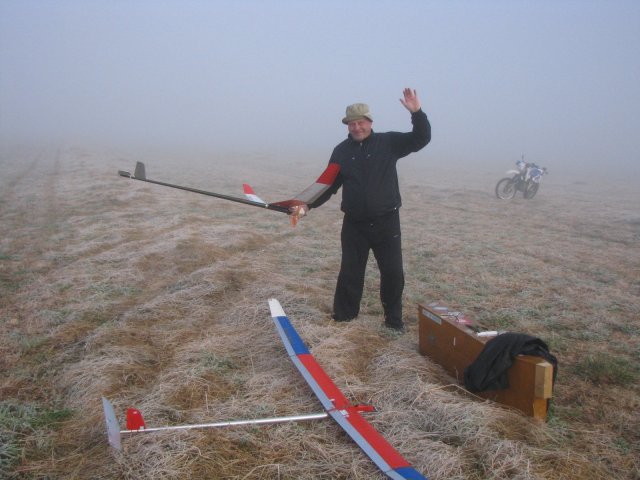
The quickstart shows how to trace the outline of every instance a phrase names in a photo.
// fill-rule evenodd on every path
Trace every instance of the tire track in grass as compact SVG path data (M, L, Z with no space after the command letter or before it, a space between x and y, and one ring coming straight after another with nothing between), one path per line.
M233 241L223 249L193 240L179 241L167 252L160 251L156 254L134 254L129 258L125 257L117 263L111 262L104 263L95 258L87 259L54 269L43 277L41 293L51 298L49 308L50 315L40 316L42 324L39 329L28 329L39 341L14 353L13 365L32 366L35 376L49 375L59 370L59 366L81 360L86 353L86 346L94 334L112 326L133 313L147 310L146 304L169 302L169 307L158 307L166 310L169 318L178 317L170 312L175 306L174 300L184 293L200 291L199 295L208 297L208 301L217 303L231 292L241 291L245 280L217 266L227 264L237 257L251 255L266 244L278 240L252 234ZM56 278L65 278L69 289L65 294L68 298L54 297L49 285L55 284ZM141 286L128 286L126 280L118 285L119 274L117 270L121 267L138 270L138 274L124 275L123 279L131 278L140 280ZM26 382L20 387L31 391L31 395L45 395L42 383L35 383L28 386ZM214 278L223 277L224 281L214 283L205 277L207 269L215 272ZM180 309L180 316L188 315L188 308ZM124 245L111 256L119 257L119 251L128 247ZM167 350L160 345L157 350L166 354ZM85 281L86 285L80 284L84 277L95 280ZM143 339L140 344L148 343L148 339ZM100 279L101 275L106 279L103 283ZM43 357L47 358L46 363L41 361ZM144 324L143 331L150 325Z
M30 289L55 266L55 242L53 238L61 228L58 221L58 187L61 171L60 150L51 159L45 159L41 154L36 156L27 167L10 176L16 183L9 197L16 205L16 217L10 220L11 227L4 239L5 256L2 260L1 297L2 315L0 325L3 340L0 344L3 360L3 371L7 373L0 378L8 378L17 373L12 380L1 384L3 395L20 391L22 385L28 384L41 376L29 369L30 360L22 364L21 360L32 357L35 364L42 364L45 357L43 350L48 342L46 331L47 321L43 321L43 311L35 306L39 301L38 294ZM11 370L18 365L18 373Z
M18 165L17 160L6 160L2 163L6 163L6 168L3 168L3 181L2 187L0 190L0 207L4 208L4 206L9 204L15 197L17 191L21 188L25 178L34 172L39 164L44 154L40 153L35 154L28 154L27 158L29 159L27 165L17 171L12 169Z
M29 189L24 188L26 178L31 176L40 164L43 154L39 153L25 154L27 163L23 168L18 159L5 159L3 163L6 163L2 177L3 181L0 190L0 222L3 232L0 247L0 308L3 312L8 306L8 299L20 286L24 278L24 274L19 267L18 261L22 252L14 238L15 230L22 227L24 220L28 218L27 210L23 205ZM16 155L23 153L19 151Z
M53 173L46 165L42 154L33 155L31 161L27 166L16 171L9 170L5 172L9 185L3 186L0 201L0 222L4 229L0 251L2 268L0 272L0 306L4 309L9 307L11 298L25 283L39 275L47 262L38 255L48 247L49 235L50 231L48 218L54 216L56 211L55 176L59 168L58 153L53 160Z

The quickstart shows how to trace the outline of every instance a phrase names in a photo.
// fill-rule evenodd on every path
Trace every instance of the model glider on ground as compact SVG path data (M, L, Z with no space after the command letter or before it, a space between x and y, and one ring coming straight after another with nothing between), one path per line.
M141 413L132 407L127 410L126 429L121 431L112 404L102 396L102 400L109 445L118 450L122 449L121 438L122 434L130 434L171 430L178 430L287 422L325 418L331 416L360 447L378 467L383 472L390 478L396 480L428 480L406 461L399 452L395 450L373 426L365 420L361 413L375 411L372 406L352 405L314 358L285 314L278 300L270 298L269 303L272 318L281 339L290 358L323 406L324 412L285 417L230 421L213 423L147 428Z
M245 184L243 186L246 198L236 197L232 196L164 182L150 179L146 177L145 166L142 162L137 162L133 175L127 171L119 170L118 174L123 177L187 191L214 197L235 202L267 209L284 213L291 214L297 206L311 204L330 188L339 172L340 168L337 164L331 163L314 183L297 195L290 199L272 203L265 202L257 196L249 185Z

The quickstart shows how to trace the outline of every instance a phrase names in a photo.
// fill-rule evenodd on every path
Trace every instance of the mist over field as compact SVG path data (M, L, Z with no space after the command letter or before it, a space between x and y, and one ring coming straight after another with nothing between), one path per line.
M122 424L127 407L141 408L150 427L302 414L321 410L319 402L291 364L271 322L267 299L277 298L317 360L353 403L374 404L378 411L367 418L417 470L435 480L559 480L640 479L640 150L636 139L640 126L640 3L635 1L393 1L149 1L0 1L0 478L139 479L384 478L332 421L124 437L122 453L108 446L100 397L109 397ZM403 304L406 335L390 335L382 326L378 269L370 258L360 317L342 326L329 319L340 258L341 192L292 228L286 215L117 176L144 161L148 178L239 197L246 182L266 201L284 200L306 187L322 172L335 145L347 136L341 120L348 103L369 102L377 131L408 131L409 115L399 101L404 86L416 88L433 127L431 144L397 163L403 201L401 214L406 285ZM547 421L539 422L465 392L451 375L418 352L417 305L435 301L444 303L491 328L532 334L546 341L560 366ZM534 199L498 200L495 184L522 157L550 169Z
M433 140L429 148L430 163L462 165L477 171L485 169L504 170L521 157L548 167L555 174L628 179L639 178L640 154L636 140L640 119L640 3L633 1L452 2L380 1L327 2L187 1L82 2L74 0L49 1L0 1L0 143L108 146L128 153L150 148L162 153L209 152L213 158L220 152L267 153L298 152L302 161L328 160L332 147L347 135L340 120L348 103L369 102L378 131L409 129L408 115L398 100L404 87L416 87L433 125Z

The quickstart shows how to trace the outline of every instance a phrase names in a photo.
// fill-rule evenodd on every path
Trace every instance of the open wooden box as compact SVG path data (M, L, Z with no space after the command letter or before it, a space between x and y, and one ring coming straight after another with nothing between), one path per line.
M419 347L420 353L431 358L457 379L458 383L464 383L464 370L478 357L486 342L493 336L482 336L491 332L460 312L451 311L444 305L433 303L427 305L419 304ZM543 420L547 418L548 400L552 397L553 377L553 366L544 358L519 354L508 371L509 386L507 389L481 392L474 394L515 408L532 417Z

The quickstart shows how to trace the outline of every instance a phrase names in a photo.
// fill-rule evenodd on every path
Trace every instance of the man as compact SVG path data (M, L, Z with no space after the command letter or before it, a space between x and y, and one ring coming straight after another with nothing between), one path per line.
M402 296L404 285L399 210L401 202L396 166L397 160L423 148L431 140L431 127L415 90L405 88L400 102L411 113L412 131L407 133L394 132L376 133L372 130L373 118L366 104L358 103L348 106L342 122L348 126L348 138L335 147L329 162L340 165L340 172L329 190L308 207L317 209L343 186L343 196L341 206L344 216L341 234L342 258L335 294L332 319L339 322L348 321L358 317L363 290L366 267L370 249L374 253L381 275L380 292L386 327L403 332L402 307ZM297 218L304 215L308 209L303 206L293 210L292 215Z

